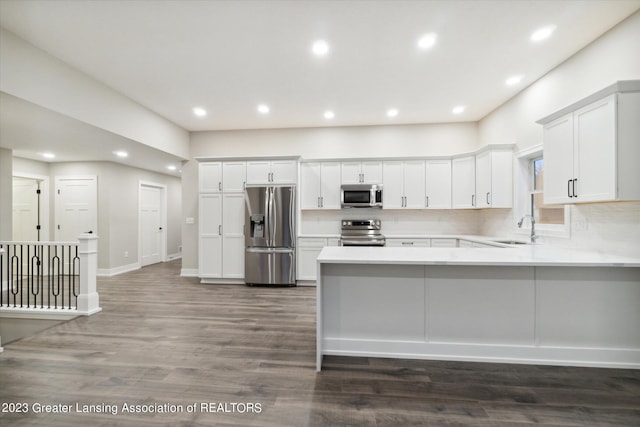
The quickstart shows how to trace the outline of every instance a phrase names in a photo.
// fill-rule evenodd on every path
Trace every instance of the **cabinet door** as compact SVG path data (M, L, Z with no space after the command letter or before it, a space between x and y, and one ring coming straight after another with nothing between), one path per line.
M340 187L341 179L340 162L321 162L321 171L320 175L321 179L321 188L320 192L321 200L321 207L324 209L340 209L341 205L340 196Z
M491 207L491 175L492 171L491 158L491 151L486 151L476 156L475 169L476 195L477 193L478 198L476 202L476 207L481 208Z
M452 206L454 209L467 208L475 208L475 156L469 157L457 158L452 160Z
M379 184L383 182L383 166L382 161L365 161L361 163L362 183Z
M217 278L222 277L222 198L221 194L202 194L199 198L199 277Z
M425 199L426 207L430 209L450 209L452 205L451 197L452 197L452 165L451 160L427 160L425 164Z
M361 162L358 161L354 162L341 162L341 180L342 184L357 184L362 182L361 167Z
M299 240L297 266L297 280L316 280L317 276L317 258L323 248L327 244L326 239L315 239L301 238Z
M399 209L404 207L404 188L403 161L385 161L383 164L383 173L384 177L383 190L383 209Z
M616 199L616 101L615 94L581 109L574 113L574 165L575 187L574 202L607 201Z
M419 161L404 161L404 184L405 208L414 209L420 209L425 207L425 162L421 160Z
M245 204L244 193L223 193L222 214L222 246L223 250L222 259L223 263L222 268L222 277L227 278L244 278L244 234Z
M246 173L247 173L247 184L270 184L271 165L270 161L264 161L248 161Z
M543 126L544 154L544 204L557 204L570 203L574 200L569 196L572 194L571 181L574 177L573 158L573 115L569 114Z
M222 187L224 192L243 192L245 188L246 178L246 162L222 162Z
M296 184L297 180L297 161L293 160L275 160L271 162L271 184Z
M513 152L510 150L495 150L491 152L491 191L489 199L491 207L496 208L511 208L513 204ZM480 198L482 193L477 192Z
M318 209L321 205L321 162L303 162L301 165L301 178L300 193L301 209Z
M222 162L207 162L199 164L199 192L203 193L206 192L218 192L222 191Z

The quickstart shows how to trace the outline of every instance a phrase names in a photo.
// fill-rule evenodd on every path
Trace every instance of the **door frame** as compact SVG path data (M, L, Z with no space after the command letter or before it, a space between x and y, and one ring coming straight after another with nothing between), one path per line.
M139 180L138 183L138 204L137 208L138 224L138 257L137 262L140 267L142 267L142 222L141 207L142 191L143 187L150 187L160 189L161 198L160 205L160 220L162 228L161 239L161 252L160 254L161 262L167 262L167 185L149 181Z
M40 198L40 227L41 225L40 234L40 242L48 242L53 240L51 234L51 226L53 219L50 214L50 177L46 175L41 175L14 171L11 178L21 178L37 180L41 182L40 191L41 189Z

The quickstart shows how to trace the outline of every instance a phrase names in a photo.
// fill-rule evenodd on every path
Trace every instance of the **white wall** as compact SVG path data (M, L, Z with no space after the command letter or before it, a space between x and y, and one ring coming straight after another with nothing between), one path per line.
M542 143L542 126L535 123L539 119L620 80L640 80L640 57L638 53L640 36L640 12L637 12L601 37L570 58L479 122L479 136L481 145L492 143L517 143L520 150ZM542 242L575 247L640 256L640 202L627 203L606 203L569 206L571 221L569 238L543 238ZM515 212L510 215L503 212L485 211L482 215L482 231L487 234L494 234L502 230L515 231L516 219L526 212ZM518 194L521 199L523 189L519 189Z
M6 149L0 148L0 240L12 240L12 199L12 151Z
M38 105L168 153L184 158L188 158L189 150L189 139L188 132L167 120L76 69L30 44L4 29L0 29L0 76L0 90Z
M111 162L90 162L48 163L18 158L14 158L13 167L15 174L25 173L50 176L50 194L54 194L55 176L86 175L96 175L98 179L98 227L99 245L98 268L109 273L138 262L138 187L140 181L167 186L167 219L166 226L168 255L178 255L182 244L181 227L181 179L168 175L160 174ZM54 198L51 196L50 209L50 230L54 230ZM126 250L128 257L123 256ZM53 239L49 235L46 239Z

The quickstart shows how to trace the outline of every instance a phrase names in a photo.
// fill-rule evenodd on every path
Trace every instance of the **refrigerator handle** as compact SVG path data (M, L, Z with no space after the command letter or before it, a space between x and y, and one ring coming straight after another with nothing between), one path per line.
M275 220L276 218L274 195L274 187L269 187L269 226L270 224L269 233L269 239L268 246L275 246L275 239L277 223Z

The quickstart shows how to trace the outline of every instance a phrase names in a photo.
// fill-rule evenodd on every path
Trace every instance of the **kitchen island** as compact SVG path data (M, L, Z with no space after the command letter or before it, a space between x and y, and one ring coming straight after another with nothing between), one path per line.
M633 368L640 368L640 259L558 248L542 245L521 245L517 247L483 248L324 247L317 260L317 370L321 371L323 355L382 357Z

